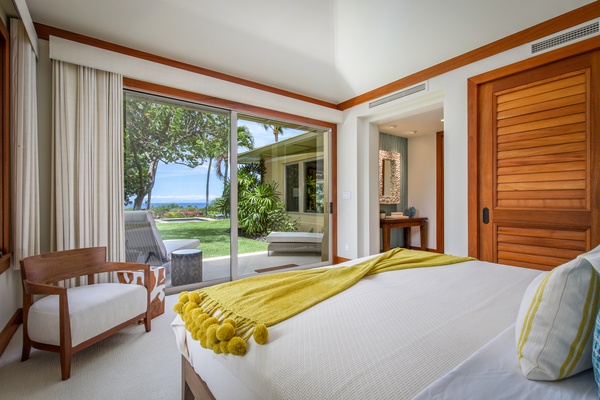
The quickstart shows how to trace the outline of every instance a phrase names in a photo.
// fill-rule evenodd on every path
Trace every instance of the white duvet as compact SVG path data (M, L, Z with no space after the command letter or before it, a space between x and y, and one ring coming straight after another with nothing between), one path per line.
M524 291L539 271L474 261L447 266L413 269L382 273L367 277L349 289L288 320L269 328L269 343L261 347L251 341L246 356L217 355L200 347L186 331L179 316L172 324L180 351L190 362L196 371L206 382L217 399L410 399L443 376L514 323Z

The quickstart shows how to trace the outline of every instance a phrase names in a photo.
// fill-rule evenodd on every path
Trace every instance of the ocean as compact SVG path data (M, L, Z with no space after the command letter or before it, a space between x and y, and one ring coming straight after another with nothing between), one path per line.
M150 207L158 206L162 206L170 204L177 204L181 207L185 207L192 206L199 208L200 209L207 207L205 202L201 202L193 203L195 202L190 203L184 202L176 202L158 203L152 202ZM145 207L146 203L144 203Z

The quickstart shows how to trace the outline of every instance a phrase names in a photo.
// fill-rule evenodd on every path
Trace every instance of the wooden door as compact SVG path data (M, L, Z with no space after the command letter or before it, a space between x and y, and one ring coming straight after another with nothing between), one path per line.
M508 76L480 85L478 93L478 220L479 240L478 257L483 260L542 269L550 269L567 261L600 243L599 215L600 205L600 137L599 126L600 103L599 54L595 51Z

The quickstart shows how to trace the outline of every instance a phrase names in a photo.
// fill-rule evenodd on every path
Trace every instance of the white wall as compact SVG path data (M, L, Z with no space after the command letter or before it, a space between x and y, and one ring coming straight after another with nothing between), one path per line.
M431 133L411 138L408 141L408 205L416 207L417 213L417 217L428 217L428 223L427 248L434 249L436 248L436 178L436 133ZM419 229L411 229L411 246L420 246L421 244Z
M444 169L445 191L444 207L445 213L444 227L445 252L461 256L468 254L468 169L467 80L473 76L524 60L530 57L530 43L430 79L426 91L393 101L371 109L365 103L345 111L343 121L338 130L338 248L338 256L346 258L357 258L378 252L378 246L359 246L358 244L370 242L373 237L379 237L379 228L369 224L364 224L366 220L376 221L378 217L377 210L369 206L377 196L377 191L355 197L350 201L342 201L342 194L347 191L354 192L362 188L370 187L364 180L372 179L370 173L365 172L377 165L371 147L365 137L373 133L369 125L359 121L366 121L373 125L393 115L401 116L415 114L424 111L441 98L444 104ZM410 202L417 202L415 187L409 189ZM409 142L409 152L414 144ZM343 246L350 243L348 250ZM363 182L359 188L356 182ZM409 154L409 162L414 161ZM429 217L435 215L427 211Z

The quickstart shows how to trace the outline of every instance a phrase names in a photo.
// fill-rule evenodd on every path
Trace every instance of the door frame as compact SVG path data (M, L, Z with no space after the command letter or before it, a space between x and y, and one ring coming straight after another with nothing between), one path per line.
M468 79L468 256L479 258L480 248L479 244L481 237L479 230L479 220L480 216L479 203L479 150L478 127L480 122L478 93L480 86L489 82L506 77L513 74L522 72L568 58L600 49L600 35L589 39L566 46L507 66L472 77Z

